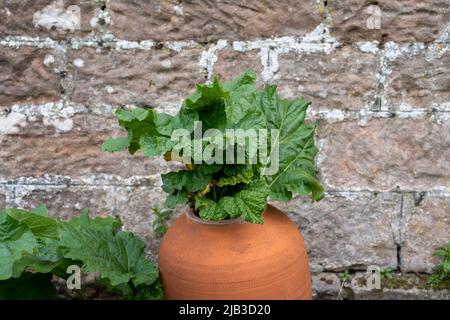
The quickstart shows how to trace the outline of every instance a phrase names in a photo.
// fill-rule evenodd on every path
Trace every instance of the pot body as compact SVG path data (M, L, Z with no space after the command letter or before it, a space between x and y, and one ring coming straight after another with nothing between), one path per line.
M285 214L268 204L264 216L264 225L258 225L234 220L215 223L204 222L188 213L182 214L167 231L161 243L159 254L159 267L166 299L204 299L251 300L299 299L311 299L311 280L309 271L307 254L303 238L296 226Z

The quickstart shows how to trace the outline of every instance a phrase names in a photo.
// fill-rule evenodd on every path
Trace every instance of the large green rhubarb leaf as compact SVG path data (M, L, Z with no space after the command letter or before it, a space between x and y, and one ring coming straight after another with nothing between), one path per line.
M267 86L265 89L261 98L261 102L266 119L268 129L277 129L278 133L271 142L271 153L275 150L274 145L279 144L279 167L277 172L272 175L265 175L270 188L270 197L275 200L287 201L297 194L312 194L313 200L320 200L323 196L323 187L315 180L314 159L318 151L314 144L314 135L315 127L304 123L307 108L309 104L302 98L291 101L280 99L276 92L276 86Z
M2 215L0 222L0 280L5 280L11 278L15 273L15 263L19 261L25 254L32 254L37 246L37 242L35 237L29 228L24 224L17 221L6 215Z
M196 207L199 211L200 217L206 220L214 220L216 221L228 218L241 218L248 222L262 224L263 222L263 218L262 214L265 210L266 202L269 191L266 181L263 178L252 182L243 189L232 196L227 196L223 197L217 202L211 199L200 197L196 197Z
M143 284L151 284L158 278L158 272L154 265L145 257L145 245L142 239L128 232L119 231L116 234L107 228L101 228L90 225L81 225L77 223L66 222L62 224L61 246L63 247L64 257L82 262L85 270L89 272L97 272L101 274L101 278L106 278L114 286L131 282L136 286Z

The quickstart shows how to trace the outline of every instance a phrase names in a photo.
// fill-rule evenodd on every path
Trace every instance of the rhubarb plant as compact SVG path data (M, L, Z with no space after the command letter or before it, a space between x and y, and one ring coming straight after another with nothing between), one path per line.
M108 217L102 217L90 218L87 210L67 221L49 217L45 206L41 205L38 209L31 211L12 209L3 210L0 215L0 299L42 299L57 298L55 287L51 281L53 277L66 279L70 276L67 272L69 266L78 266L85 272L91 272L99 275L99 280L109 291L113 292L126 299L161 299L163 294L159 279L159 274L155 265L146 258L145 247L143 240L132 233L119 230L122 224L118 218Z
M121 127L126 130L127 136L107 139L102 146L103 151L112 152L127 150L132 154L140 150L147 157L163 156L166 160L179 161L185 165L185 169L162 174L163 190L168 193L165 206L172 208L181 204L188 204L203 220L218 220L238 218L254 223L263 223L263 215L268 197L274 200L286 201L297 195L310 195L314 202L324 198L324 189L316 179L314 160L318 150L314 143L315 125L305 123L306 112L310 103L301 98L290 100L280 98L274 85L266 85L261 91L255 86L256 74L250 70L234 80L221 82L216 76L211 84L196 84L196 91L185 99L176 115L158 112L151 108L118 109L115 114Z

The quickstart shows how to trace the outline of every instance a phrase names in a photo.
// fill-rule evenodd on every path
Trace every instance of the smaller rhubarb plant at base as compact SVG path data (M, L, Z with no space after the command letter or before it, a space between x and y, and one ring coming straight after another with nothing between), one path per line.
M31 211L16 209L5 209L0 214L0 299L58 299L55 287L52 282L53 277L67 280L71 274L66 271L75 266L84 272L99 275L98 281L109 291L125 299L162 299L163 293L159 278L158 268L146 257L145 245L142 239L130 232L120 230L122 225L118 217L102 217L90 218L87 210L67 221L49 217L45 205ZM78 297L85 297L81 283Z

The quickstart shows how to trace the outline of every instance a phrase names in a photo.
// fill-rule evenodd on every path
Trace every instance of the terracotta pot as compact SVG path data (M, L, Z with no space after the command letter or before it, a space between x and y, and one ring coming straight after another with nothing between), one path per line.
M162 240L159 255L159 266L166 299L304 299L311 299L311 282L307 254L303 238L294 223L283 213L269 204L264 214L264 225L246 223L240 220L233 220L217 222L204 222L191 213L182 214L169 229Z

